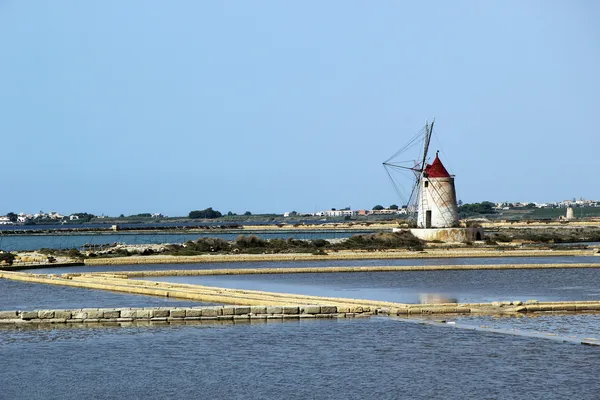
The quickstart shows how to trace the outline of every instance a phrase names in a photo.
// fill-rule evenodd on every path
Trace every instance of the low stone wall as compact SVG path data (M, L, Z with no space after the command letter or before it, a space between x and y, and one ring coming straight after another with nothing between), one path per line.
M596 313L600 312L600 301L573 301L551 302L539 302L536 300L529 300L524 302L520 301L509 301L486 303L466 303L428 304L416 304L405 307L384 307L375 309L375 314L382 315L394 315L398 316L407 315L459 314L499 315L506 314L533 313L545 312L562 313L570 313L574 312L583 313Z
M484 239L484 232L483 228L429 228L427 229L410 229L410 232L416 237L422 240L429 241L441 241L447 243L462 243L471 242Z
M65 324L159 322L166 323L193 321L227 321L274 320L369 317L373 315L394 316L408 316L454 314L483 314L490 315L540 312L563 313L600 313L600 302L547 302L541 303L534 301L524 303L517 301L491 303L467 304L412 305L408 307L384 307L375 309L372 313L369 308L326 305L254 306L210 306L186 307L116 308L94 308L26 311L0 311L0 326L23 324Z
M326 305L306 305L302 306L293 305L289 306L222 306L178 308L163 307L143 308L89 308L65 310L6 311L0 311L0 324L35 324L106 323L147 321L162 322L240 320L260 319L264 320L277 319L343 318L371 316L372 312L365 312L360 308L353 309L354 312L344 312L336 306Z

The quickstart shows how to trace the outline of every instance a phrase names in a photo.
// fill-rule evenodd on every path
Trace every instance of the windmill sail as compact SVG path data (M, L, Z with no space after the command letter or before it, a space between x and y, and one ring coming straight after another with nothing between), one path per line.
M419 186L423 176L428 160L428 153L433 129L434 121L430 124L428 123L400 149L384 162L383 165L395 191L402 205L406 207L409 216L409 220L416 222L419 202ZM416 152L420 147L422 154Z

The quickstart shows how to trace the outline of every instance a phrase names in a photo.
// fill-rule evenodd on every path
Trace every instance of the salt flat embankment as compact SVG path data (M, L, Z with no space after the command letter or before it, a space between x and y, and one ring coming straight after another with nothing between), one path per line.
M436 249L420 252L403 250L393 251L349 251L329 252L323 255L316 255L305 253L253 254L224 254L188 256L157 255L102 258L89 258L84 261L86 265L113 265L146 264L199 263L234 262L302 261L347 260L388 259L418 259L441 258L468 258L491 257L536 257L569 256L592 256L596 254L594 250L542 250L532 249L522 250L518 249L504 250L491 249Z
M199 276L232 275L277 274L321 273L397 272L420 271L459 270L499 270L522 269L552 269L575 268L600 268L600 263L566 263L562 264L493 264L459 265L393 266L342 266L320 267L276 268L252 268L220 269L188 270L130 271L100 272L89 272L84 275L110 276L128 278L168 276ZM67 277L72 276L81 276L80 272L62 275Z
M337 313L371 313L388 315L459 314L507 314L537 312L600 312L600 301L563 301L559 302L513 301L486 303L409 304L363 299L339 298L236 289L230 289L197 285L138 280L130 280L116 274L74 274L62 276L0 271L0 278L29 282L69 286L92 289L98 289L137 294L153 295L215 303L254 306L302 306L313 305L337 307Z

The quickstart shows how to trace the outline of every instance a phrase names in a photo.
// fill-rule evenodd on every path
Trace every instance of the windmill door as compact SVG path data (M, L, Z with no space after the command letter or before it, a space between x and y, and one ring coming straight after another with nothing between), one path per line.
M427 209L425 217L425 228L431 228L432 222L432 211Z

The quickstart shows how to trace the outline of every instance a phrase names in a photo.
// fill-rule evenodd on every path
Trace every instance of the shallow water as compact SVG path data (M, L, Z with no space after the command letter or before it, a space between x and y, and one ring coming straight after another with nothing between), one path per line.
M218 276L179 276L138 278L146 280L199 284L209 286L334 297L343 297L409 303L429 303L434 301L467 303L533 299L541 301L596 300L600 299L600 269L538 269L534 270L495 270L380 272L336 273L270 274Z
M466 316L447 318L447 320L454 321L459 324L463 324L489 327L495 329L506 329L513 332L536 332L544 334L550 334L567 337L594 338L600 339L600 314L526 314L517 316Z
M521 264L550 264L573 263L600 263L600 256L562 256L560 257L523 257L457 258L407 259L381 259L347 260L299 261L244 262L164 264L103 265L93 266L55 267L23 270L23 272L60 274L64 273L81 272L126 271L169 270L176 269L180 270L221 269L226 268L230 269L257 268L288 268L346 266L391 266L454 265L474 265Z
M536 339L402 323L388 319L375 319L325 320L218 326L214 325L33 330L22 329L0 330L0 358L4 367L0 369L1 399L79 399L83 397L98 399L120 398L161 399L165 398L250 399L396 399L400 398L421 399L455 398L468 399L597 399L600 382L597 377L600 354L599 348Z
M193 306L209 304L182 300L176 300L169 298L130 294L99 290L23 282L0 279L0 310L19 310L23 311L45 309L65 309L98 308L147 307L166 307Z

